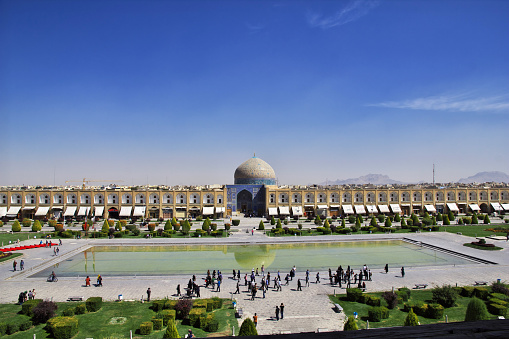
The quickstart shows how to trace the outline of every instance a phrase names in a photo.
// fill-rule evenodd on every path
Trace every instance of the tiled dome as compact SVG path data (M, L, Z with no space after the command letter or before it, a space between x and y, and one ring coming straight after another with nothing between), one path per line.
M244 162L239 166L238 166L235 172L234 177L235 184L256 184L275 185L275 173L272 167L268 163L261 159L256 157L254 157Z

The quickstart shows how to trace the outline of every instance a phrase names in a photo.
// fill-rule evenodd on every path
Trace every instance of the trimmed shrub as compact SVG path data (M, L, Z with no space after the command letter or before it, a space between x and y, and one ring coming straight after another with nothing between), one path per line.
M86 308L88 312L95 312L102 308L102 297L91 297L86 300Z
M12 225L12 229L11 227L12 232L20 232L21 230L21 226L18 220L15 220Z
M221 309L223 304L223 299L221 299L218 297L214 297L212 298L213 308L216 309Z
M153 324L153 330L162 330L163 324L163 319L158 318L154 318L151 320Z
M281 220L279 219L277 219L276 225L276 229L277 228L281 229L282 227Z
M406 302L407 301L409 300L411 294L411 290L409 288L403 287L402 288L398 288L398 292L397 293L398 297L402 298L402 300Z
M508 286L502 283L497 282L493 282L491 286L491 289L493 293L500 293L509 296L509 290Z
M448 285L445 285L441 287L437 287L432 290L432 292L433 298L432 296L433 301L439 304L446 308L453 307L458 297L458 293L457 292L452 286Z
M65 316L74 316L75 314L75 308L73 307L68 307L70 308L65 309L62 314Z
M163 338L180 338L180 336L177 330L176 324L174 319L170 319L166 330L163 336Z
M6 326L6 334L10 335L15 333L19 331L19 324L17 323L7 323Z
M472 217L471 222L472 224L476 224L480 223L478 221L477 215L475 213Z
M413 311L411 308L405 320L404 325L405 326L417 326L419 325L419 321L417 316Z
M51 301L40 301L32 310L32 318L35 323L37 323L42 324L47 322L50 318L54 317L55 313L57 309L58 308L56 303Z
M86 307L85 303L80 303L75 306L75 313L76 315L85 314L86 312Z
M22 306L21 313L28 316L32 316L32 309L36 306L41 302L44 301L41 299L35 299L31 300L28 300L22 304Z
M470 297L472 296L474 291L474 287L470 286L464 286L460 288L462 289L461 290L460 295L464 297Z
M488 300L490 293L488 289L484 287L475 287L472 295L477 298L484 300Z
M194 327L200 328L200 317L201 317L206 313L206 309L204 308L195 308L191 309L188 316L189 320L189 324Z
M366 304L370 306L381 306L381 299L378 297L370 295L365 295L365 304Z
M350 301L356 302L362 298L363 297L363 293L360 289L356 288L347 288L347 299Z
M255 326L253 322L250 318L246 318L242 323L239 332L239 336L257 336L258 334Z
M48 322L48 326L55 339L66 339L71 338L78 333L78 320L74 317L59 316L51 319Z
M373 307L368 310L368 317L370 321L378 322L389 317L389 312L387 308L382 306L375 306L377 307Z
M152 305L151 307L153 311L158 312L164 309L164 306L166 302L165 300L154 300L153 302L152 300Z
M490 295L492 299L493 298L499 299L506 302L509 302L509 296L501 293L493 293Z
M150 321L146 321L148 322L142 322L140 325L140 334L143 335L147 335L151 333L152 333L153 329L153 323Z
M41 231L42 227L40 222L39 220L35 220L32 226L32 230L33 232L37 232Z
M387 304L389 309L394 309L398 304L398 294L391 291L387 291L382 294L382 298L386 301Z
M428 304L427 307L425 314L425 317L433 319L441 319L443 316L444 312L444 308L442 305L438 304Z
M237 219L233 219L232 222L233 226L239 226L240 224L240 220Z
M175 310L165 309L167 310L162 310L159 314L158 312L158 317L160 317L162 319L164 327L165 326L167 326L170 320L171 319L175 320L176 316L176 312Z
M218 320L216 320L214 315L213 313L208 315L207 314L206 324L204 328L205 331L210 332L217 332L219 328L219 324Z
M19 331L25 331L29 329L33 326L32 321L25 319L19 323Z
M484 224L490 224L490 220L488 215L486 214L484 217L484 222L483 220Z
M259 225L258 230L265 230L264 224L262 219L261 221L260 219L260 221Z
M444 215L443 218L443 225L446 226L450 225L450 221L447 215Z
M193 306L193 301L188 299L180 299L182 300L178 300L174 307L176 311L177 320L178 319L183 319L187 318Z
M32 224L31 220L26 218L25 217L22 221L22 226L25 227L30 227Z
M214 308L213 307L213 302L208 302L206 305L206 311L208 312L212 312Z
M358 326L354 317L352 316L353 317L348 317L348 319L344 326L343 331L347 331L358 330Z
M507 313L507 306L496 303L489 303L487 309L491 314L495 315L502 316L506 317Z
M489 316L485 305L484 302L479 299L474 297L468 304L466 310L465 321L470 321L485 320L489 319Z
M273 227L276 223L274 216L271 216L271 217L270 223Z

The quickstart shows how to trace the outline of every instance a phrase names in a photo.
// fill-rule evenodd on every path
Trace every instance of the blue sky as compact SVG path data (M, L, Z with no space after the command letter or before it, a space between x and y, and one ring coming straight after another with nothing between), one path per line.
M432 163L437 167L436 181L447 182L488 170L509 171L507 149L509 142L509 1L207 1L48 1L0 0L0 106L1 144L0 185L27 184L62 184L67 180L83 178L121 180L128 184L232 184L234 169L255 153L273 166L281 184L306 184L378 173L406 182L432 179Z

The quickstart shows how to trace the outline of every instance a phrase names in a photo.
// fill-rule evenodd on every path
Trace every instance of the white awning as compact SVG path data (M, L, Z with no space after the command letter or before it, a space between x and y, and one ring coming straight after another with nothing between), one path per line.
M301 206L293 206L292 209L293 216L301 216L303 215L302 208Z
M145 212L146 208L145 206L135 206L134 209L133 216L136 217L143 217L145 216Z
M303 206L307 207L314 207L314 205L310 204L307 204Z
M61 205L54 205L50 208L53 210L63 210L63 206Z
M470 204L469 206L472 211L479 211L480 209L481 208L477 205L479 204Z
M131 215L132 210L132 206L122 206L119 215L121 217L130 217Z
M432 213L436 212L436 210L434 206L429 204L424 206L426 207L425 208L427 212L434 212Z
M39 207L35 214L35 216L45 216L48 212L50 207L48 206L44 206L46 207Z
M400 204L390 204L390 207L393 213L401 213L402 211L399 205Z
M73 216L74 216L75 213L77 208L76 206L70 206L65 210L64 217Z
M505 209L503 210L509 211L509 204L501 204L501 206Z
M328 206L326 205L317 205L317 209L328 209Z
M205 215L213 215L214 213L214 207L203 207L203 211L202 214Z
M11 206L8 211L7 210L6 216L16 216L19 212L21 208L21 206Z
M290 215L289 207L287 206L281 206L280 208L279 206L279 211L280 215Z
M216 207L215 209L216 213L224 213L225 211L225 207Z
M102 217L104 213L104 207L102 206L97 206L99 207L95 207L95 211L94 216L97 217Z
M459 210L459 209L456 203L447 203L447 208L448 206L449 210L454 212L454 211L458 212Z
M501 204L497 202L493 202L492 204L491 202L491 205L495 211L499 211L503 210L501 205L499 205Z
M343 205L342 208L343 208L343 212L346 214L354 214L354 211L352 205Z
M0 207L0 218L5 216L7 213L7 207Z
M381 213L390 213L389 206L385 205L378 205L378 209L379 209Z
M366 214L366 211L364 205L354 205L356 215L357 214Z
M89 207L80 207L78 211L78 216L87 216L88 214Z
M378 213L378 211L375 205L368 205L366 206L368 213Z
M340 205L331 205L328 207L333 208L340 208Z
M36 208L36 207L35 205L31 205L29 206L27 205L23 207L23 210L32 210Z
M277 208L269 208L269 216L278 215Z

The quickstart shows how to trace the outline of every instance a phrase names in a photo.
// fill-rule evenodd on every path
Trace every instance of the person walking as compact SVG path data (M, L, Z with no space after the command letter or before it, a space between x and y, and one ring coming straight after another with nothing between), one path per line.
M147 294L147 302L150 302L151 290L151 288L149 287L146 292Z
M217 290L215 291L220 292L221 280L218 279L217 284Z
M401 269L401 276L404 277L405 275L405 271L403 266Z
M181 293L180 284L178 284L176 289L177 291L177 296L181 296Z
M302 286L301 281L302 280L298 279L297 284L297 291L302 291Z
M279 306L276 306L275 313L276 317L276 321L279 321L279 315L280 311Z
M386 274L388 273L389 267L388 269L388 264L386 264L384 269Z
M90 278L88 275L85 280L85 287L90 287Z
M284 307L285 307L283 303L281 303L280 307L280 311L281 319L285 318L284 317Z
M101 275L98 275L97 282L97 286L103 287L102 282L103 279Z
M17 263L17 262L15 259L13 262L13 271L16 271Z
M20 269L21 271L24 270L24 262L23 258L20 262Z
M200 286L196 284L195 286L196 297L199 298L201 297L200 290Z
M253 317L253 321L256 328L257 327L258 319L257 313L255 313Z
M320 277L319 272L317 272L316 277L316 282L314 283L320 283Z
M236 288L236 292L235 290L234 294L240 294L239 282L237 280Z

